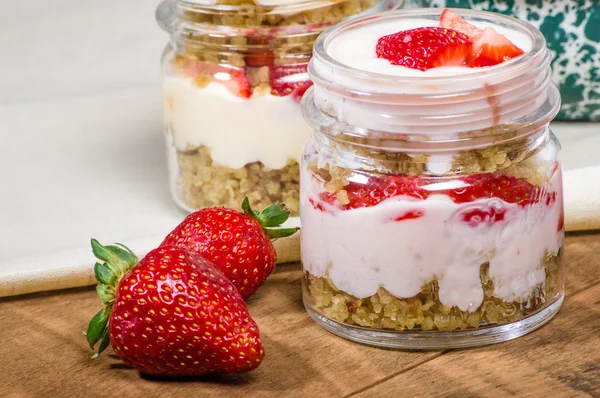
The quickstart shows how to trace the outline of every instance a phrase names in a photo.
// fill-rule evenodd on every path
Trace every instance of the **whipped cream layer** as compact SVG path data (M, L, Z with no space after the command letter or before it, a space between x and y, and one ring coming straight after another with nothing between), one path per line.
M316 51L308 71L315 83L313 98L315 105L323 112L346 124L370 130L431 136L448 135L491 127L520 119L540 109L547 99L550 82L550 54L540 33L533 30L534 28L500 15L498 24L469 19L473 11L465 11L463 15L467 20L480 28L492 27L524 50L525 54L498 65L477 68L463 67L438 67L423 71L392 64L386 59L377 58L376 47L378 38L404 30L429 26L439 26L439 16L428 10L406 10L353 21L336 28L317 41ZM428 17L419 17L428 13Z
M177 149L184 151L197 148L203 145L209 148L213 162L233 168L241 168L251 162L261 162L267 169L280 169L293 161L299 161L304 144L312 132L311 127L303 120L299 104L290 96L284 97L274 96L270 94L253 96L248 99L235 96L224 85L214 82L203 88L196 87L190 79L179 77L167 77L164 81L163 90L165 101L165 120L173 135L173 142Z
M562 231L557 231L562 211L560 168L555 172L550 190L557 192L557 201L549 206L541 205L522 207L496 199L484 199L457 205L447 195L435 194L421 201L408 197L394 197L372 207L340 211L321 202L326 211L315 209L308 200L320 201L310 181L303 180L301 186L302 260L305 270L318 277L329 277L337 288L358 298L373 296L381 285L397 298L410 298L419 293L423 285L437 279L439 285L439 299L444 305L455 306L464 311L474 312L482 304L484 296L480 280L480 266L489 261L489 276L494 280L494 295L507 302L528 300L535 287L544 282L546 276L543 266L544 255L548 252L556 254L562 245ZM465 211L488 208L505 209L505 218L490 225L484 224L474 227L462 221L461 216ZM418 218L393 221L416 209L424 214Z

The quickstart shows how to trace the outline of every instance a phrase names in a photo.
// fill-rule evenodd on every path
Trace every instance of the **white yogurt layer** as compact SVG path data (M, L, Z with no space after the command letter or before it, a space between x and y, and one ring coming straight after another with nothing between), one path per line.
M165 120L171 127L174 145L181 150L187 150L204 145L210 149L213 162L233 168L240 168L249 163L260 161L267 169L281 169L291 161L299 161L304 144L312 132L311 128L303 119L299 105L291 96L281 97L268 94L247 99L235 96L224 85L217 83L210 83L207 87L199 88L188 79L177 77L168 77L164 80Z
M424 71L391 64L388 60L377 57L376 52L377 41L382 37L402 31L422 27L434 27L439 25L430 20L424 19L398 19L363 25L343 32L328 44L327 51L332 58L343 64L360 70L394 76L450 76L478 72L482 68L458 67L442 67L432 68ZM491 26L499 33L505 36L525 52L529 52L532 47L532 40L527 34L518 31L495 25L480 23L472 23L482 29Z
M485 199L463 204L456 204L446 195L432 195L421 201L406 197L391 198L373 207L341 211L332 208L327 212L315 209L308 199L318 200L318 194L312 190L310 181L302 180L301 218L302 222L302 258L304 269L318 277L328 277L341 290L360 299L374 295L380 286L399 298L409 298L419 293L423 285L433 280L439 280L439 300L446 306L456 306L464 311L474 312L482 303L484 296L480 280L480 265L489 261L489 274L494 282L494 296L506 301L525 301L530 297L534 288L545 280L543 258L546 252L557 253L562 245L562 232L556 232L562 208L560 170L554 174L551 190L558 193L556 202L549 206L522 207L496 199ZM473 209L488 209L492 207L505 209L505 220L473 227L462 221L461 213ZM416 209L424 213L420 218L393 221L399 217Z

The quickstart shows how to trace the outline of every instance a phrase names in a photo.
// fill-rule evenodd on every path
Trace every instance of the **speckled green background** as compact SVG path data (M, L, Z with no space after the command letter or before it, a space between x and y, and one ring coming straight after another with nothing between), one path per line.
M424 6L468 8L498 12L528 21L540 29L546 38L553 55L553 81L560 89L562 97L562 106L558 118L564 120L585 120L600 121L600 0L422 0Z

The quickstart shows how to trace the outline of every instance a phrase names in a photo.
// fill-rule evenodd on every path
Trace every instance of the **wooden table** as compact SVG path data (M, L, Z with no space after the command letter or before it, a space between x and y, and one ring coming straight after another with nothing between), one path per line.
M261 397L265 396L300 397L408 397L412 396L483 397L600 397L600 234L574 234L567 237L566 250L568 273L567 297L562 309L553 321L538 331L514 341L476 349L433 352L405 352L380 349L359 345L331 335L316 325L305 312L302 304L300 282L301 272L298 264L280 265L267 283L249 303L250 311L260 327L267 355L263 364L256 371L243 375L207 377L201 380L180 381L147 379L121 363L112 353L93 360L82 333L91 317L100 307L92 288L87 288L6 299L0 301L0 397L89 397L128 396Z

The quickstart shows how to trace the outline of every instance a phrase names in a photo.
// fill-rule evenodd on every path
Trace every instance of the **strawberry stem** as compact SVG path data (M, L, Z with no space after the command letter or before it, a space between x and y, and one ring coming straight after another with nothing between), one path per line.
M297 232L300 228L279 228L279 226L289 219L290 212L285 207L285 205L275 202L260 212L252 209L249 202L249 198L245 197L242 203L242 209L245 214L251 217L259 222L267 236L272 240L285 237L290 236Z
M110 337L108 331L108 324L118 285L120 281L126 273L138 263L138 258L130 249L121 244L103 246L96 239L92 239L91 244L93 253L98 259L104 261L95 263L94 270L95 276L99 283L96 289L99 297L105 306L93 317L88 326L86 337L88 343L92 349L100 340L100 344L97 351L92 358L96 358L103 351L107 348L110 342Z

